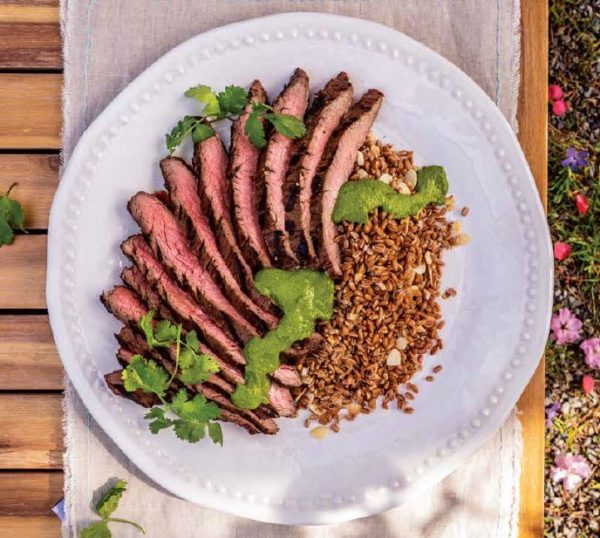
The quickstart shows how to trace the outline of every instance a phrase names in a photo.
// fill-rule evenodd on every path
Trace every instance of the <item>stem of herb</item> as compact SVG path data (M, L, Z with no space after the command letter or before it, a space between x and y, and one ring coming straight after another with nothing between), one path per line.
M139 530L143 534L145 534L143 527L136 523L125 519L119 518L109 518L105 520L108 522L117 522L122 523L129 524L133 526Z
M177 327L176 344L176 360L174 369L168 383L169 386L175 378L177 374L179 360L181 345L181 338L182 326L180 323Z

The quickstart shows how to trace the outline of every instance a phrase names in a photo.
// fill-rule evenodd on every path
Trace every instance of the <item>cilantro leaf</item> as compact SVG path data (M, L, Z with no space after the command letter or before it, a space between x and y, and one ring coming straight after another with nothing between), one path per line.
M211 126L207 124L203 123L199 123L192 131L192 139L194 143L199 143L209 138L215 134L215 132Z
M18 228L23 230L24 218L23 210L21 204L17 201L9 198L10 194L16 183L13 183L4 196L0 196L0 247L4 245L10 245L14 240L14 236L13 229Z
M203 395L198 394L191 400L188 399L187 390L181 389L174 398L171 404L171 409L179 418L174 421L174 428L176 436L181 439L189 442L194 443L205 437L209 421L220 417L220 409L214 402L209 403Z
M147 342L150 347L154 347L154 337L153 320L155 313L152 309L148 313L141 318L138 323L140 327L144 333Z
M289 138L295 139L303 137L306 133L306 127L302 121L293 115L276 113L265 113L264 118L272 124L279 133Z
M224 91L218 94L218 99L221 111L224 113L237 116L241 114L243 111L247 102L247 94L244 88L237 86L231 85L226 87Z
M146 393L154 393L160 398L164 398L169 382L169 376L167 372L153 360L148 360L140 355L135 355L129 365L122 371L122 378L125 390L129 392L133 392L139 389Z
M159 345L164 347L168 347L171 343L177 339L178 333L178 326L172 323L168 320L162 320L157 323L155 327L153 336L155 344L153 345Z
M176 148L180 145L184 138L192 132L202 121L198 119L190 116L186 116L180 120L170 133L165 135L167 149L171 155Z
M158 407L154 407L143 417L146 419L152 419L152 422L149 423L149 428L152 434L157 434L161 429L170 428L173 424L173 420L172 420L165 416L165 409Z
M208 424L208 430L209 436L213 443L217 444L217 443L223 446L223 436L222 429L220 424L216 422L212 422Z
M185 92L185 96L192 98L204 105L202 112L203 116L215 116L220 114L221 110L219 100L208 85L199 85L190 88Z
M111 538L112 534L108 527L108 522L103 520L103 521L94 522L82 530L80 534L80 538Z
M260 118L260 114L253 110L248 117L245 124L244 131L249 140L256 148L263 149L267 143L263 124Z
M97 504L96 507L96 511L103 519L107 519L117 509L119 502L127 488L127 482L124 480L118 480L103 496Z
M195 330L191 330L186 334L185 343L188 348L197 353L199 350L199 341Z
M186 349L180 353L179 364L181 371L179 377L181 381L187 384L196 384L201 383L209 379L211 375L219 371L219 366L215 360L210 356L206 354L199 354L190 349Z

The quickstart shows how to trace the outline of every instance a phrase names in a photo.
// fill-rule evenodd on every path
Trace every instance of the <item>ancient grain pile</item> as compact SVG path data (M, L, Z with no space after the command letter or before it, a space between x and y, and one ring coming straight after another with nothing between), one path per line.
M444 327L439 301L443 292L448 299L453 293L440 290L444 251L467 241L458 224L447 219L447 206L424 208L417 217L395 220L381 211L374 212L366 225L345 223L339 227L337 240L341 249L343 275L337 286L333 319L318 328L326 341L321 349L300 361L298 367L304 385L294 393L301 407L308 408L311 413L305 424L308 428L314 421L338 431L340 419L354 420L358 414L375 411L379 397L385 409L393 406L408 414L414 413L413 401L420 389L410 381L413 375L424 368L429 369L426 381L433 381L433 375L443 368L431 359L424 366L424 357L428 354L435 355L443 346L439 331ZM415 187L416 173L412 163L412 152L398 152L370 136L359 153L351 179L374 177L389 184L402 193L411 193Z

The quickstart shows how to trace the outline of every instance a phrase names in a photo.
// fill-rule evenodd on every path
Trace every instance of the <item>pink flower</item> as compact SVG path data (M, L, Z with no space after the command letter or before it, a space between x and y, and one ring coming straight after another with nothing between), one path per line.
M583 194L580 193L575 196L575 203L578 210L580 214L585 216L587 213L589 209L589 203L587 199Z
M555 464L550 471L550 476L554 483L562 482L565 489L570 492L577 488L582 481L591 475L591 468L585 459L581 456L569 454L558 454L555 459Z
M582 379L582 390L587 394L593 393L595 385L595 381L593 377L589 375L585 375Z
M554 258L560 261L564 260L570 255L572 251L572 247L567 243L558 241L554 243L553 252Z
M562 100L555 100L552 106L552 112L557 116L561 116L567 113L568 109L567 104Z
M600 369L600 338L596 337L587 339L580 343L580 347L584 353L585 357L585 361L587 365L591 368L596 369Z
M553 84L548 86L548 97L550 101L556 101L562 99L563 95L563 92L560 86L555 84Z
M552 338L560 345L576 342L580 335L580 331L583 323L567 308L561 308L558 313L552 316L550 325L552 333Z

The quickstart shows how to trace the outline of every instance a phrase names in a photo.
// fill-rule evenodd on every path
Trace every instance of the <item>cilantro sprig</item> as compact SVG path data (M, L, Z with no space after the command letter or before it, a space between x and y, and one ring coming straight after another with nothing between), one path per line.
M145 534L144 529L138 524L129 520L110 517L117 508L122 497L127 488L127 482L124 480L118 480L102 497L96 505L95 512L103 519L92 523L82 530L80 534L80 538L111 538L112 534L109 528L108 524L112 522L129 524L135 527L143 534Z
M242 114L248 102L248 97L244 88L233 85L227 86L222 92L216 93L208 86L203 84L189 88L184 94L198 102L203 106L199 116L184 116L166 136L167 149L171 155L187 136L191 135L194 143L200 142L214 135L215 131L212 124L225 119L235 120ZM252 144L261 149L266 145L266 139L264 127L264 120L272 124L276 131L289 138L297 139L302 137L306 132L306 127L301 120L292 115L277 113L268 105L258 102L253 102L251 111L245 126L245 132Z
M197 394L191 399L185 389L180 389L170 401L167 400L167 392L172 382L176 377L185 384L190 385L201 383L209 379L211 375L219 371L219 366L213 358L200 352L200 345L196 332L191 330L182 338L182 325L165 320L154 322L155 311L151 311L140 319L139 324L150 348L175 346L176 352L175 366L170 376L167 371L153 360L136 354L128 366L123 370L122 377L125 390L132 392L137 390L156 395L163 407L155 406L144 416L149 422L149 430L156 435L160 430L172 427L177 437L193 444L204 438L207 433L212 442L222 444L223 440L221 425L213 421L220 417L220 409L215 403L207 401L203 395Z
M14 234L13 230L18 228L23 231L24 217L24 213L21 204L17 201L10 198L10 193L17 183L13 183L5 194L6 195L0 196L0 246L13 244L14 238Z

